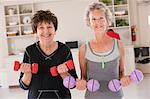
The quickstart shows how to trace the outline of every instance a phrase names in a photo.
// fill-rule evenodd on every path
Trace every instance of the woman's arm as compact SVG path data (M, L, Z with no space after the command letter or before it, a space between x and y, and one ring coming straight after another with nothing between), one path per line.
M120 53L120 60L119 64L120 62L119 67L119 75L122 86L128 86L131 82L131 81L128 75L125 75L125 68L124 57L125 57L124 53L124 49L122 44L119 40L118 42Z
M85 90L86 89L87 81L86 83L87 77L87 69L85 56L86 48L85 44L81 46L79 50L79 57L78 55L79 59L79 62L81 74L81 76L80 80L78 79L77 78L76 84L76 88L79 90Z
M79 50L79 62L81 73L81 79L87 80L87 69L85 55L86 49L86 45L84 44L83 46L82 44Z
M124 48L121 42L118 40L118 43L120 55L119 68L119 78L126 76L125 75L125 69L124 56L125 58L124 53Z
M31 69L31 64L24 63L22 64L21 65L20 70L23 74L24 72L22 79L21 79L24 84L28 86L29 86L29 85L31 81L32 76Z
M76 72L75 66L74 65L74 69L69 70L67 66L67 63L65 63L69 60L72 60L73 64L74 64L74 63L71 50L68 48L70 47L64 46L64 50L63 48L64 53L66 53L64 57L64 63L63 63L58 66L57 67L58 72L62 78L63 79L67 76L71 75L72 76L75 78L78 78Z
M27 77L28 75L25 74L21 72L20 75L19 83L21 88L25 90L28 90L29 89L29 85L31 81L31 80L32 76L31 78L32 74L31 76L29 75L29 77Z
M28 58L30 58L27 52L27 50L24 54L23 62L20 67L20 72L21 70L19 81L20 87L25 90L27 90L29 87L31 80L32 76L31 69L30 59Z

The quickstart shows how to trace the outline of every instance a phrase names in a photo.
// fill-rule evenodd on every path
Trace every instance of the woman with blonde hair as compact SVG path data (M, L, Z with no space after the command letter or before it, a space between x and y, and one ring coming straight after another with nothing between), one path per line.
M86 87L87 81L91 79L95 79L99 81L100 83L100 88L99 90L95 92L91 92L88 90L86 90L85 99L122 99L123 95L121 90L117 92L113 92L109 90L108 85L109 81L113 79L120 79L121 84L122 86L126 86L130 84L131 81L128 75L127 77L124 72L125 71L124 58L124 49L122 44L121 41L111 37L107 35L108 27L111 25L112 15L110 11L107 7L106 5L101 2L97 2L89 5L86 13L86 17L87 25L91 28L93 32L95 37L81 46L79 50L79 60L81 72L81 79L77 81L76 87L80 90L84 90Z

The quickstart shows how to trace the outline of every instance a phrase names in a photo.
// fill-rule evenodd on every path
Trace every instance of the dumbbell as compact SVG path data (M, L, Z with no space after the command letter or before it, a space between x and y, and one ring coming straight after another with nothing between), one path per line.
M88 81L87 84L87 89L91 92L97 92L95 91L99 90L100 86L100 83L96 80L92 79Z
M137 84L143 80L143 76L144 77L142 72L138 70L134 70L131 74L130 77L131 81ZM118 92L121 88L122 87L120 81L118 79L114 79L110 81L108 85L108 88L113 92Z
M74 87L76 85L76 81L74 77L70 76L68 76L64 78L63 81L63 85L67 88L69 89Z
M67 60L69 61L65 62L68 69L71 70L75 68L73 60ZM54 66L50 68L50 73L53 75L51 76L55 76L59 75L58 71L57 70L57 66Z
M38 70L38 64L37 63L33 63L31 68L31 72L34 74L37 74ZM15 61L14 64L14 71L18 71L20 69L21 63L19 61Z
M92 79L88 81L87 84L87 88L90 92L94 92L98 90L100 87L100 85L98 81L93 79ZM69 89L75 87L76 83L76 82L75 78L71 76L68 76L64 78L63 83L64 86Z

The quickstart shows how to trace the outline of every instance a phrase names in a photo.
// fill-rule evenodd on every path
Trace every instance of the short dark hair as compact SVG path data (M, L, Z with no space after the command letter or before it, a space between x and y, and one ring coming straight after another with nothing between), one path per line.
M32 28L34 33L38 32L37 31L37 27L39 23L46 22L51 23L52 22L54 26L56 32L58 25L58 21L56 16L55 15L55 14L48 10L44 11L45 10L40 10L38 11L34 14L34 15L32 19Z

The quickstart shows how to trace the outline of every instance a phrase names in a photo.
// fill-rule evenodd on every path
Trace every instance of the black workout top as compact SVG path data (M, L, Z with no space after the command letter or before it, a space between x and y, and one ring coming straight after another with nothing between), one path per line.
M53 54L47 55L43 52L39 46L39 42L37 42L27 47L26 50L24 54L23 63L28 63L32 64L33 63L38 63L39 67L38 72L37 74L32 74L32 77L30 85L28 86L23 83L21 79L23 77L23 73L20 74L20 80L19 78L20 87L24 89L25 90L29 90L28 95L28 99L38 99L36 98L43 99L63 99L71 99L71 95L69 89L65 88L63 85L63 80L60 75L53 77L49 70L50 68L54 66L58 66L58 65L63 63L70 59L73 59L72 56L70 49L64 44L58 41L57 40L58 44L58 48L52 53ZM73 77L77 78L77 75L75 69L74 70L68 71Z

